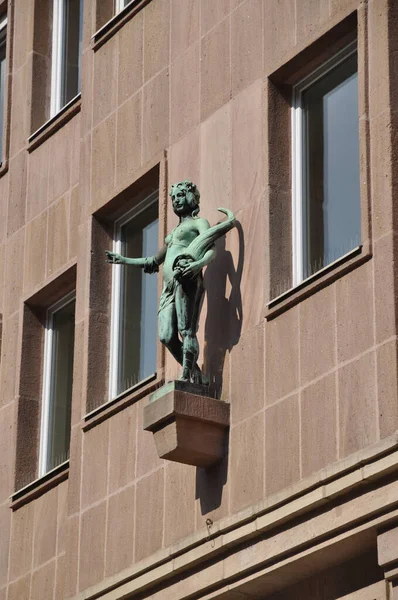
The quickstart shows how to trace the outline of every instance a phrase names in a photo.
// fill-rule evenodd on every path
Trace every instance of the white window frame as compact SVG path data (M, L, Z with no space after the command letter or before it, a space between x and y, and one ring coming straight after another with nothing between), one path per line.
M128 1L125 5L124 0L115 0L115 10L116 14L117 14L123 10L132 0L128 0Z
M52 394L54 375L54 354L55 350L54 341L54 315L61 309L76 299L76 293L74 290L61 300L48 308L46 318L45 340L44 347L42 404L41 420L40 439L39 466L39 477L44 476L49 470L48 466L49 462L49 429L52 399Z
M304 219L303 202L306 196L305 184L307 179L303 174L305 150L304 146L302 97L304 92L316 82L357 52L357 40L355 40L334 55L308 76L303 79L293 87L291 118L292 144L292 264L293 288L305 281L304 248L305 241L304 236L305 226Z
M0 155L0 166L4 161L4 155L5 151L4 144L4 135L6 114L5 113L6 104L7 82L7 52L5 57L6 63L6 72L4 89L0 91L3 95L3 116L2 114L3 122L3 127L1 133L3 137L2 151ZM7 13L0 18L0 44L7 45L7 34L8 18Z
M65 59L64 55L65 37L65 4L68 0L53 0L53 16L52 39L52 55L51 78L51 90L50 113L50 118L54 117L65 105L62 101L62 79ZM70 100L68 104L81 94L79 90L75 97Z
M120 369L121 347L120 341L122 333L122 291L124 283L125 266L121 265L112 265L112 288L111 335L110 354L109 401L128 390L119 393L118 389L120 377ZM132 209L114 222L114 236L113 251L119 254L122 254L122 227L158 201L159 192L156 190Z

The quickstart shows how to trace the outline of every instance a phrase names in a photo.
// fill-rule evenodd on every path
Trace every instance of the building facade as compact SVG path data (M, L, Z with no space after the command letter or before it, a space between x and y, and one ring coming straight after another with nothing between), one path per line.
M0 600L140 600L261 600L398 600L398 448L397 275L398 3L388 0L117 0L0 0L0 308L2 319L0 382ZM217 256L204 273L206 292L199 330L200 364L210 379L210 389L231 408L224 460L207 470L158 458L152 433L143 430L143 409L153 391L179 375L179 367L156 338L156 315L162 277L107 264L105 249L136 256L154 254L177 223L168 195L171 183L189 179L199 187L201 215L216 224L219 205L234 211L237 226L217 243Z

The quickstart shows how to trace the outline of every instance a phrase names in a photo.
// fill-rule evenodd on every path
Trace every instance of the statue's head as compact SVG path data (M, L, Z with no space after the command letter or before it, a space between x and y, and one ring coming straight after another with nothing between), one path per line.
M186 180L172 185L171 187L170 196L172 200L173 208L174 212L179 216L187 211L193 216L197 216L199 212L200 193L196 185L188 180Z

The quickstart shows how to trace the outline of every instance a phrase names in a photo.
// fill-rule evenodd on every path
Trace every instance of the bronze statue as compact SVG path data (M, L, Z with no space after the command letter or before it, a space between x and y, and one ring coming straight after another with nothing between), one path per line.
M214 243L218 238L234 227L235 217L230 210L222 208L217 209L227 215L227 220L212 227L207 220L198 216L200 193L195 184L187 180L171 186L170 194L174 211L180 222L165 239L165 245L153 257L139 258L128 258L107 250L108 263L131 265L143 268L146 273L158 273L159 265L163 264L163 288L159 303L158 320L159 338L182 367L180 380L203 384L207 382L197 363L199 349L197 334L202 295L204 291L202 269L214 259L216 254Z

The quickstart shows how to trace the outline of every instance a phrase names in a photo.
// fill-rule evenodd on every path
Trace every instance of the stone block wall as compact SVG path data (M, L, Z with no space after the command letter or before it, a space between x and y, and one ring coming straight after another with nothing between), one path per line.
M2 317L0 392L0 600L88 598L119 579L138 576L189 551L216 531L231 531L235 524L349 471L396 447L398 424L396 299L396 121L398 12L393 0L156 0L137 2L100 35L95 33L102 21L97 0L85 0L81 98L60 118L32 136L37 117L35 87L41 8L40 0L11 0L9 143L7 167L0 172L0 310ZM141 190L159 186L160 239L177 224L166 193L172 182L191 178L201 191L201 212L213 225L219 218L218 205L232 209L239 225L217 244L218 257L205 273L206 294L199 333L202 362L223 400L231 403L231 425L225 461L208 471L159 460L151 434L142 430L142 411L151 387L122 399L117 406L85 419L91 407L99 408L107 393L110 279L102 263L102 251L111 241L109 223ZM272 278L285 271L284 253L290 246L290 117L280 93L289 81L283 70L298 64L304 70L316 60L320 40L339 35L341 24L358 35L362 219L364 248L358 259L287 302L270 307ZM10 500L14 493L33 480L32 471L37 463L38 439L28 440L32 451L26 477L21 477L19 453L26 440L24 421L39 419L22 374L27 367L23 350L27 333L24 306L44 308L71 283L76 286L76 332L70 464L63 478ZM177 365L158 348L158 383L178 375ZM177 599L198 591L198 582L164 590L144 597ZM201 585L214 585L223 576L204 569ZM36 338L36 360L42 360L42 339ZM261 597L230 590L230 598ZM202 560L217 550L207 545ZM376 574L369 585L381 590ZM294 589L280 598L299 597ZM50 75L43 66L43 87Z

